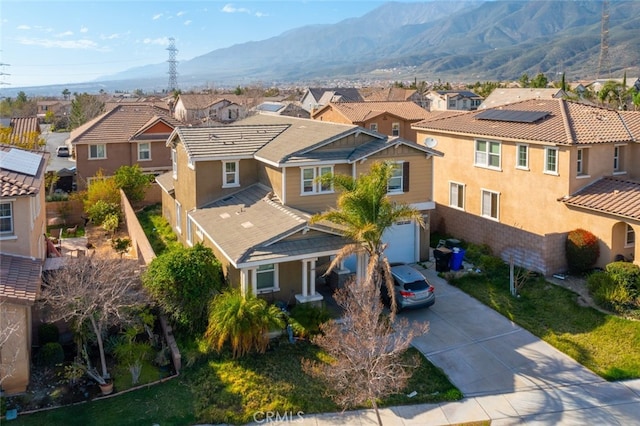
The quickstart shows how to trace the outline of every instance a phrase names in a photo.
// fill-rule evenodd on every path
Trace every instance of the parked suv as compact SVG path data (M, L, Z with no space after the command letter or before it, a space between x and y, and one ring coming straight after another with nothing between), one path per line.
M423 275L414 268L408 265L396 265L391 267L391 272L393 277L396 301L397 312L407 308L419 308L431 306L435 303L435 289L426 279ZM391 302L386 285L387 284L383 284L381 290L382 300L389 307Z
M65 145L60 145L62 146L58 146L56 150L56 153L58 157L69 157L70 155L69 148Z

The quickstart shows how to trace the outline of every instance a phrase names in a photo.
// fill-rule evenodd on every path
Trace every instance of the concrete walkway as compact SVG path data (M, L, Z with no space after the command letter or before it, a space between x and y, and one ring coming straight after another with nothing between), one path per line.
M444 425L483 421L489 421L493 425L640 425L640 380L609 383L564 354L437 276L436 271L417 267L436 288L437 303L428 309L405 312L401 314L413 321L429 321L430 333L415 339L414 344L431 362L442 369L466 397L459 402L392 407L381 410L384 425ZM376 425L377 421L373 410L360 410L351 412L302 416L288 419L303 425Z

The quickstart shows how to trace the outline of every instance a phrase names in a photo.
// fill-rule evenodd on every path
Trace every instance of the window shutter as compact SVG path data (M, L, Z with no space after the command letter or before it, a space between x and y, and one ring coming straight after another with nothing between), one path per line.
M403 162L403 192L405 192L405 193L409 191L409 162Z

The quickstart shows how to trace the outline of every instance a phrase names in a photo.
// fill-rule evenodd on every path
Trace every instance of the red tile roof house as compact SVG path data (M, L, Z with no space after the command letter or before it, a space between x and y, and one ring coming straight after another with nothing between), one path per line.
M596 265L602 267L620 257L640 264L640 251L636 236L640 231L640 112L615 111L560 99L533 99L493 108L438 117L414 125L420 140L430 140L429 144L445 154L434 162L434 195L436 210L432 223L442 225L446 232L473 243L490 245L494 253L506 260L513 257L517 264L548 275L566 271L565 243L568 232L577 228L583 228L593 233L600 241L600 257Z
M8 394L24 392L29 382L30 368L30 353L32 345L32 327L33 305L40 291L42 266L46 256L46 242L44 237L46 230L46 220L44 174L49 157L49 153L22 150L1 144L0 152L0 339L11 329L8 339L0 348L0 377L2 377L2 390Z
M235 95L201 94L186 93L180 94L173 108L173 116L178 120L186 124L196 125L228 123L241 119L247 116L247 108L238 102Z
M101 170L104 176L111 176L119 167L138 165L144 172L156 174L171 169L171 150L166 147L166 140L176 126L182 124L170 115L168 111L153 105L141 104L122 104L88 122L71 132L70 141L76 162L78 189L86 188L91 179Z

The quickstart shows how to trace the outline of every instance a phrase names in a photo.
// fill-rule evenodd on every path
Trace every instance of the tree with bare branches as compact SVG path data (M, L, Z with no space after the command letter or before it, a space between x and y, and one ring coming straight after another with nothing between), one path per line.
M50 322L61 320L69 322L79 331L87 325L95 336L100 355L101 373L93 371L87 373L100 384L110 379L107 369L103 341L103 335L110 326L126 324L130 321L135 310L147 303L147 298L141 286L139 266L136 260L105 259L92 257L67 258L63 267L51 274L44 284L40 302L47 308Z
M416 357L406 362L403 355L410 345L413 338L428 331L428 323L409 323L405 317L392 322L384 313L378 289L370 283L358 284L352 282L337 291L335 297L337 302L344 310L344 316L339 320L332 320L321 325L321 334L311 340L328 353L332 360L328 363L309 360L303 360L303 368L307 373L324 381L328 386L330 396L343 408L355 407L369 402L375 411L379 425L383 425L378 408L379 399L398 392L405 388L413 370L419 365Z

